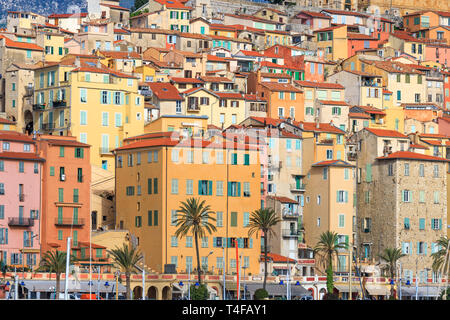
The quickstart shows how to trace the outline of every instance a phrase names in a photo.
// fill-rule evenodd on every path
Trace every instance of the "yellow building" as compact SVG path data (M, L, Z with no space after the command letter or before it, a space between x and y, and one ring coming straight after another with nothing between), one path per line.
M314 35L316 36L317 47L324 50L325 54L324 58L328 60L336 61L336 60L348 58L347 35L347 25L339 25L336 26L325 28L314 31Z
M44 61L59 61L63 58L66 53L65 46L65 35L59 31L59 27L47 24L46 24L44 25L39 25L35 27L36 35L36 44L40 46L44 49Z
M202 87L197 87L181 92L185 100L186 110L186 114L191 115L203 115L208 116L208 124L211 124L221 128L226 128L231 125L240 123L245 120L245 95L237 93L212 91Z
M303 221L305 231L305 239L307 246L313 248L319 240L321 234L328 231L338 233L338 243L354 244L353 229L355 219L354 212L354 192L355 188L354 179L354 166L342 160L332 160L330 161L321 161L313 164L305 180L307 187L305 194L305 204L304 208ZM346 250L339 250L337 257L336 271L344 272L348 270L348 254Z
M142 82L152 82L156 80L157 71L159 70L156 66L148 65L143 65L136 67L134 70L134 74L139 77Z
M217 231L198 239L201 265L210 274L221 274L224 267L227 274L236 273L236 250L232 241L237 238L239 254L242 258L242 264L248 275L259 273L260 244L254 236L248 237L248 227L250 213L260 207L260 163L258 150L250 145L243 145L229 140L225 144L219 136L216 140L186 139L174 132L157 134L144 135L142 139L136 137L135 141L116 149L116 205L117 211L116 228L129 230L132 238L145 255L145 264L158 272L162 272L167 264L175 264L177 272L193 271L197 265L194 240L191 233L181 239L175 236L176 227L174 222L181 202L190 197L201 198L210 206L216 221L212 223L217 227ZM221 245L226 245L225 251Z
M144 129L144 133L151 133L170 132L175 131L183 134L187 137L188 136L201 136L207 131L208 125L208 116L182 115L161 115L160 117L153 121L147 124Z
M76 136L79 141L92 145L91 163L114 172L114 159L111 150L120 146L124 138L143 133L144 123L144 98L138 94L138 80L131 76L116 72L101 65L96 57L83 59L73 55L69 55L59 63L47 63L41 68L35 70L35 102L33 106L34 130L47 134Z

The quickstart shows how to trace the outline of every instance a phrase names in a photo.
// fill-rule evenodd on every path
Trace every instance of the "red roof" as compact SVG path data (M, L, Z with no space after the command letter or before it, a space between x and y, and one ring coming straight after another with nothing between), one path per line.
M357 33L352 33L348 32L347 34L347 38L351 40L369 40L378 41L378 39L370 36L368 35Z
M152 91L156 96L159 100L183 100L183 98L181 97L179 92L175 86L170 83L164 82L150 82L152 83L147 83Z
M432 145L437 146L442 146L442 144L440 140L429 140L421 139L422 142Z
M321 161L313 164L312 166L349 166L353 167L354 165L351 164L342 160L327 160L325 161Z
M202 76L199 78L205 82L211 82L215 83L220 82L232 83L233 81L225 77L203 76Z
M333 105L348 106L348 104L346 102L342 101L323 100L318 100L321 104L328 105Z
M130 9L116 5L107 4L103 3L99 4L102 6L104 6L114 9L122 10L126 11L130 11Z
M302 14L303 14L316 18L332 19L332 17L328 15L320 13L321 12L307 11L301 11L296 14L295 18L297 18L297 15Z
M442 139L446 139L450 138L449 136L438 134L422 133L420 134L419 134L421 138L431 138Z
M194 78L190 78L174 77L169 77L171 81L172 81L176 83L196 83L200 84L205 83L202 80Z
M291 263L296 262L296 260L274 253L268 252L267 255L268 259L271 260L276 263ZM261 259L264 260L264 255L263 256L262 254Z
M166 137L162 138L157 138L139 141L120 147L115 150L119 151L159 146L163 146L180 147L221 149L235 149L254 150L258 150L258 148L254 146L246 145L232 141L224 141L219 143L206 140L189 139L183 140L174 139L171 137Z
M4 124L13 125L15 124L15 122L4 118L0 118L0 124Z
M13 131L1 130L0 131L0 140L12 141L16 141L32 143L34 144L35 142L31 137L25 134Z
M155 0L154 1L159 3L159 4L164 5L167 7L165 8L178 9L193 9L184 5L184 4L177 0Z
M298 122L294 121L294 124L300 127L303 131L324 132L340 134L344 134L346 132L342 130L329 123L320 123L316 124L315 122Z
M384 157L380 157L376 158L379 160L400 159L418 160L431 161L441 161L450 162L450 160L444 158L426 155L412 152L408 151L399 151L388 155L388 156Z
M23 160L38 161L45 161L45 160L34 153L28 152L0 152L0 158L15 159Z
M82 13L77 13L59 14L52 14L47 17L49 18L70 18L87 17L88 12L80 12Z
M310 81L300 81L296 80L298 81L294 81L294 83L300 85L298 86L307 87L321 88L330 89L345 89L344 86L341 85L337 83L318 82Z
M244 94L238 93L228 93L224 92L214 91L214 93L218 96L223 99L245 99L245 98Z
M357 118L370 119L372 118L368 115L364 113L349 112L348 117L351 118Z
M280 91L293 92L301 92L303 91L299 89L290 84L273 82L264 82L260 83L261 86L271 91L276 92Z
M364 129L375 135L381 137L391 137L404 138L408 138L407 136L397 131L391 130L379 129L369 128L367 127Z
M39 51L43 51L43 48L37 45L32 43L20 42L14 41L2 35L0 35L0 39L5 39L5 46L7 47L21 49Z
M409 146L409 147L419 149L429 149L428 147L421 145L411 143Z

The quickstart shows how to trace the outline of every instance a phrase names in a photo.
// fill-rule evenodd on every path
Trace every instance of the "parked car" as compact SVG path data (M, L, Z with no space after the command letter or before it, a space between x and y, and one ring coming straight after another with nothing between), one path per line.
M301 300L314 300L312 296L305 296L301 297L300 301Z

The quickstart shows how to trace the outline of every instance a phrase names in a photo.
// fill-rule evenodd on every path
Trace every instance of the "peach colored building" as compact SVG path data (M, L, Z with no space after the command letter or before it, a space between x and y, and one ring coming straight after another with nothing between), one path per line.
M90 188L91 180L90 145L78 142L75 137L65 136L42 135L37 138L39 146L39 154L46 159L42 172L42 179L43 183L42 196L41 252L56 249L62 251L66 251L67 236L72 238L71 247L75 250L80 247L79 241L89 242L90 230Z
M40 201L41 187L41 171L43 159L36 153L36 142L30 137L24 134L10 131L0 131L0 238L0 258L7 265L14 267L33 267L39 263L39 251L41 239L40 234L40 219L41 205Z

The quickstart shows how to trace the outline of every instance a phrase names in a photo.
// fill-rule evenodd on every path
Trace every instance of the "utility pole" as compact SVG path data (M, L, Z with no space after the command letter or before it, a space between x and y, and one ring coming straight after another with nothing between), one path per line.
M69 275L70 259L71 241L71 237L68 237L67 240L66 262L65 284L65 294L64 299L67 300L68 300L68 289ZM59 295L59 292L55 293Z
M352 300L352 255L353 257L352 253L353 245L350 245L349 258L349 296L348 300Z

